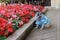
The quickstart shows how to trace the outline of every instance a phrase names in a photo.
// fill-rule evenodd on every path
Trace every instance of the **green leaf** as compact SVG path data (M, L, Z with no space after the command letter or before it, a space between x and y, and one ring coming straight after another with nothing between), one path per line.
M19 26L16 27L19 28Z
M13 19L12 21L13 23L17 21Z
M0 40L5 40L6 38L6 36L0 35Z
M17 27L13 25L12 26L12 27L14 31L17 30Z
M14 31L18 29L19 28L18 23L22 20L18 20L14 19L12 21L13 24L12 27Z
M18 23L21 21L19 20L16 21L16 26L18 26Z

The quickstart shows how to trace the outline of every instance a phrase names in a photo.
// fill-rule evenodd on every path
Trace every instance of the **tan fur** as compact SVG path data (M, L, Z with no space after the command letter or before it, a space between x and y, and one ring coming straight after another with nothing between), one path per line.
M50 23L49 23L45 25L46 28L50 28L51 27Z

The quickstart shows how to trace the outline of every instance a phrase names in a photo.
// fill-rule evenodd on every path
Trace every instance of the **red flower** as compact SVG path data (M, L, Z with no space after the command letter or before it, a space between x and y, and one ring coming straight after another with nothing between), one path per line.
M16 18L17 16L16 15L12 15L12 18Z
M12 27L12 22L8 22L6 26L8 28Z
M2 23L6 24L7 22L8 21L4 19L3 18Z
M0 21L0 26L1 28L2 24Z
M11 28L8 28L8 32L11 33L13 32L13 28L9 27Z
M0 17L0 26L3 27L6 25L7 22L8 21Z
M4 31L5 29L5 27L1 27L1 31Z
M31 15L34 17L35 15L33 11Z
M25 19L28 19L29 17L30 16L26 16Z
M25 19L26 24L29 20L27 19Z
M5 12L5 10L0 10L1 14L4 14Z
M21 21L22 26L23 25L23 21Z
M44 8L44 6L40 6L40 9L41 13Z
M0 31L0 35L4 33L3 31Z
M33 9L35 11L37 11L37 7L35 5Z
M22 23L20 22L19 21L18 26L22 26Z
M22 10L20 13L20 16L24 16L25 15Z
M3 36L4 34L4 36L8 36L8 32L4 32Z
M11 13L7 12L3 14L4 16L8 17L10 14Z
M25 18L23 16L22 21L25 22Z

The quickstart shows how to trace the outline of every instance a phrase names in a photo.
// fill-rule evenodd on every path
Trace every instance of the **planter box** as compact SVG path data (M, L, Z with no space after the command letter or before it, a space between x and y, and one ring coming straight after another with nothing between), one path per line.
M33 26L35 21L33 16L33 18L26 24L25 24L20 28L7 38L6 40L24 40L26 37L34 27ZM47 9L45 9L41 12L46 13Z
M25 37L33 28L34 21L35 21L33 17L27 24L25 24L20 28L7 38L6 40L23 40Z

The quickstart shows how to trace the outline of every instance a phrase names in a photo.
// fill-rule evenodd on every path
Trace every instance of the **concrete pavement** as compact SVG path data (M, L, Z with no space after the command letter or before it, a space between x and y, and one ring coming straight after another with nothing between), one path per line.
M52 26L50 29L49 29L39 30L41 29L36 29L34 28L25 40L60 40L60 9L50 8L49 8L48 12L45 14L50 18Z

